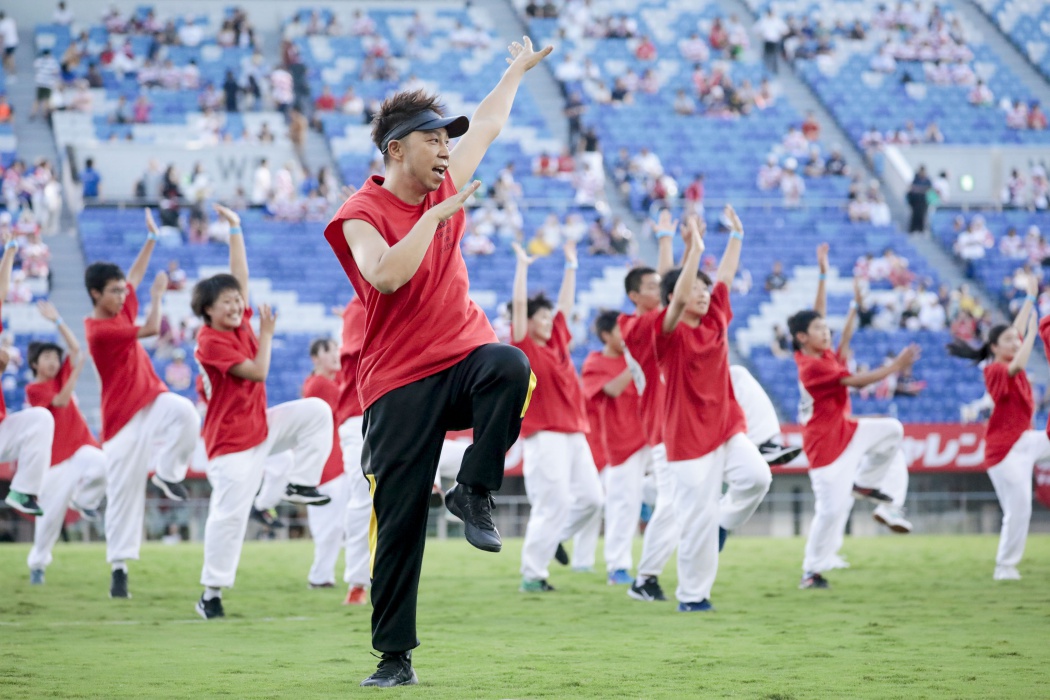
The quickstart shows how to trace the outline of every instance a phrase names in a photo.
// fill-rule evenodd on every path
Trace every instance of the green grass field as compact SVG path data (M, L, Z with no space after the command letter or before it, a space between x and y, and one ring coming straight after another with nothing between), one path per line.
M369 609L342 607L343 589L307 591L304 578L313 554L309 541L247 544L236 588L225 595L226 619L204 623L191 610L199 594L200 546L148 546L130 572L132 600L108 600L108 570L101 545L59 545L44 587L29 587L24 545L0 545L0 697L153 698L301 698L353 696L386 692L425 698L925 698L1033 698L1050 696L1050 536L1031 536L1020 582L992 582L995 537L854 538L843 549L853 568L831 574L831 591L797 591L802 540L740 538L729 541L714 594L715 614L680 614L671 603L638 603L604 582L604 575L551 571L556 593L525 596L517 592L520 539L510 541L500 556L478 552L461 540L429 543L420 602L421 645L414 658L421 685L392 691L357 688L376 663L369 653ZM674 572L668 570L662 583L673 592Z

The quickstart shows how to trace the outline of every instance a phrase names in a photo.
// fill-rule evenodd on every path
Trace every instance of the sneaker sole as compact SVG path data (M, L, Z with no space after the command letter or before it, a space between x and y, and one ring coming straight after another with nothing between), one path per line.
M174 493L163 480L155 474L150 478L151 483L163 492L168 499L177 502L185 502L185 498Z
M21 504L10 500L5 499L4 503L5 503L13 509L27 515L42 516L43 514L43 510L39 508L35 509L28 509Z
M885 505L892 502L892 499L887 498L886 500L880 499L876 497L859 493L854 491L852 495L855 500L860 500L869 502L876 505Z
M762 455L770 466L777 466L786 464L792 461L802 452L802 448L791 448L782 450L778 453L773 453L769 455Z
M467 528L466 521L458 507L454 507L454 501L450 500L446 497L444 501L445 506L448 511L464 523L464 536L469 544L482 551L497 553L501 552L502 546L501 540L498 544L478 543L472 540L467 532ZM499 537L497 529L496 534L497 538ZM445 494L451 493L452 489Z
M892 531L899 534L907 534L911 533L911 528L898 523L892 523L877 513L872 515L875 521L887 527Z
M307 497L295 495L291 496L286 495L282 498L286 502L311 506L320 506L325 505L331 502L331 497L325 496L318 498Z
M654 597L647 594L638 592L632 589L627 590L627 595L631 598L643 602L656 602L658 599Z

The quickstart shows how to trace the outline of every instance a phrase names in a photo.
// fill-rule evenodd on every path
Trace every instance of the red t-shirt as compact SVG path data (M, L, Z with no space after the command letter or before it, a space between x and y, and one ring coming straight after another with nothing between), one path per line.
M828 349L818 358L797 351L794 356L797 365L801 397L799 413L800 421L803 425L803 446L812 469L827 466L836 460L846 448L856 431L857 422L851 415L851 405L848 388L840 381L852 374L833 350Z
M728 289L724 284L716 283L712 292L709 310L695 329L680 322L671 333L662 333L662 326L667 310L659 312L655 344L657 356L667 382L665 440L669 461L675 462L700 458L716 449L737 433L746 433L746 420L733 391L729 371L728 344L728 326L732 317Z
M50 380L33 382L26 387L26 397L29 405L47 408L53 416L55 425L52 452L51 467L70 459L82 447L87 445L97 447L98 443L92 435L74 397L64 406L60 407L51 405L52 400L61 392L63 386L69 378L73 369L68 357L65 358L56 377Z
M1035 407L1032 389L1026 374L1023 369L1011 378L1008 363L990 362L983 370L985 384L988 392L994 402L994 407L986 428L985 441L985 467L997 466L1007 455L1016 442L1031 425Z
M564 316L560 311L554 315L552 335L546 345L538 345L527 335L519 342L511 343L525 353L537 380L528 409L522 422L521 437L527 438L541 431L568 433L587 433L589 428L582 389L569 350L571 336Z
M646 435L641 422L640 401L634 382L630 382L618 397L610 397L604 390L605 385L622 374L628 368L625 356L609 357L600 352L591 352L583 363L582 380L584 393L588 403L596 406L601 419L597 426L591 420L591 430L599 434L606 455L610 464L614 466L620 465L647 444Z
M323 399L329 406L334 413L338 406L340 391L337 382L320 375L312 374L304 382L302 393L304 398L315 397ZM324 466L319 484L327 483L344 473L343 459L338 432L338 422L335 427L331 452Z
M585 435L597 469L600 473L609 463L603 444L603 436L602 417L600 411L601 404L598 400L588 399L586 403L586 412L590 429Z
M6 406L2 391L0 391L0 421L1 423L6 416ZM2 319L0 319L0 333L4 332L3 329ZM3 301L0 299L0 314L2 314L2 305Z
M629 358L639 365L645 380L644 388L640 392L640 407L643 427L648 438L649 445L654 446L663 442L666 395L667 388L656 357L655 336L659 329L661 314L660 310L654 310L641 315L621 315L618 321Z
M363 278L342 232L343 221L361 220L373 226L391 247L402 240L425 212L457 192L451 175L447 174L440 187L427 195L420 205L407 204L382 187L383 177L374 175L344 203L325 229L325 236L366 309L363 348L358 369L359 390L362 406L366 409L387 392L449 368L480 346L498 341L484 312L469 297L469 279L460 247L465 225L465 213L461 210L448 220L438 224L435 235L418 269L409 282L392 294L383 295Z
M249 323L252 313L250 308L245 311L241 326L233 331L219 331L205 325L200 328L195 356L199 364L207 406L202 432L209 459L228 454L242 452L261 444L268 436L265 383L236 377L229 372L230 368L243 362L255 359L258 349L258 341Z
M342 332L340 350L339 396L335 414L335 421L337 428L349 418L363 415L358 388L357 372L365 331L365 307L356 295L347 305L342 318Z
M1050 353L1050 316L1042 318L1039 324L1039 333L1045 347L1046 352ZM1050 434L1050 422L1049 420L1046 429L1049 436Z
M161 394L167 391L167 387L157 375L148 354L139 342L136 321L139 305L135 290L128 284L126 302L118 315L109 319L85 318L85 331L88 348L101 378L102 442L112 438L143 408L149 405Z

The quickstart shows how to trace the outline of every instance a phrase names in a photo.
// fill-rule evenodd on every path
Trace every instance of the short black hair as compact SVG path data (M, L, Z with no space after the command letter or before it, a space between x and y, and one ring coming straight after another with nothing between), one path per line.
M646 276L652 274L657 274L656 270L649 267L641 266L631 269L627 274L624 283L626 293L639 292L643 281Z
M107 284L114 280L124 280L125 276L124 272L118 265L108 262L94 262L85 269L84 277L85 285L90 297L90 291L96 291L102 294ZM93 305L96 300L92 297Z
M661 297L662 301L665 306L670 303L670 299L682 271L682 268L674 268L663 275L661 281ZM705 283L709 289L713 286L711 278L704 271L697 271L697 279Z
M208 307L212 306L220 295L225 291L232 289L242 293L243 291L238 281L232 274L221 273L199 281L193 288L191 300L191 308L194 314L203 320L206 324L211 325L211 320L206 311Z
M796 313L788 319L788 329L794 350L800 351L802 348L796 337L797 333L808 333L810 324L818 318L823 318L823 316L814 310L808 309Z
M399 92L385 99L373 119L371 137L374 144L381 150L384 137L397 125L414 116L427 111L432 111L443 117L445 113L444 107L437 96L422 89L412 91L405 91ZM389 156L384 152L384 162Z
M597 316L594 323L594 327L595 333L599 339L604 343L605 341L603 337L603 333L611 333L617 325L620 312L615 310L601 310Z
M28 365L36 377L36 367L40 357L44 352L53 351L57 353L61 363L63 356L63 351L62 347L53 342L39 341L34 341L29 344L27 351L27 357Z
M536 313L543 309L554 311L554 304L542 291L529 298L527 304L527 318L531 319Z
M310 357L313 358L317 357L321 351L335 344L331 338L317 338L312 341L309 349Z

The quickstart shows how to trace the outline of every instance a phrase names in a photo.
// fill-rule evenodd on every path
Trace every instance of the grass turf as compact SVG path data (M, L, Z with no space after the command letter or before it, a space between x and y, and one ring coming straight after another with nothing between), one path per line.
M552 564L553 594L518 594L520 539L508 542L501 556L478 552L461 540L429 542L418 617L422 642L414 660L421 686L389 692L428 698L684 698L688 697L801 698L1045 697L1050 683L1050 536L1031 536L1020 582L992 582L995 537L851 538L843 549L854 568L830 573L831 591L798 591L801 540L740 538L728 542L713 598L717 613L677 614L674 603L640 603L627 598L624 587L607 587L602 572L583 575ZM0 545L0 697L151 698L305 698L383 693L356 686L374 667L369 640L369 608L342 608L343 589L306 590L305 578L313 553L309 541L247 543L235 588L225 594L226 619L204 623L193 613L202 553L199 545L144 546L142 561L130 565L131 600L108 600L108 573L102 545L58 545L44 587L29 587L24 545ZM664 588L673 595L674 571L663 576Z

